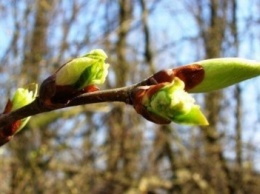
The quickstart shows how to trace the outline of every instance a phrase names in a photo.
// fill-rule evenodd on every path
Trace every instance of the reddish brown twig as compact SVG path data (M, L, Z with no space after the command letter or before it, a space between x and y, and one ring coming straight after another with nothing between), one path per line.
M48 104L42 103L44 101L38 97L31 103L23 107L12 112L7 113L0 115L0 146L8 142L12 137L15 133L10 133L9 127L13 125L18 121L27 117L42 113L64 108L81 105L88 104L106 102L122 102L128 104L133 105L133 101L135 97L136 92L139 86L145 86L156 85L165 82L171 82L174 77L178 77L183 80L186 86L186 90L190 89L201 82L203 79L204 73L202 68L198 65L189 65L174 69L163 70L158 72L152 76L141 82L137 84L131 86L113 89L103 90L96 91L83 94L79 96L74 97L64 104L59 104L56 106L48 106ZM137 112L147 118L154 115L149 116L147 111L144 116L142 112ZM139 106L137 104L142 102L135 101L135 106Z

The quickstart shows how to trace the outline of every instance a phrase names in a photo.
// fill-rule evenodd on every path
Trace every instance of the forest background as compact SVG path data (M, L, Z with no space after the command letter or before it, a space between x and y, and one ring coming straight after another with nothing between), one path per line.
M132 107L119 103L106 103L81 106L42 114L32 117L26 128L14 137L12 141L0 148L0 193L20 194L31 193L43 194L48 193L136 194L155 193L161 194L180 193L239 193L260 193L260 149L259 145L260 141L260 79L256 78L220 91L194 95L211 124L207 127L190 127L173 124L165 126L157 125L147 121L135 112ZM2 97L1 109L17 87L21 87L32 82L40 82L55 71L60 66L70 59L84 54L95 48L100 48L106 51L110 65L108 78L102 88L115 88L139 82L157 71L191 63L202 59L224 57L239 57L260 60L260 0L182 0L178 1L170 0L18 0L0 0L0 83L0 93Z

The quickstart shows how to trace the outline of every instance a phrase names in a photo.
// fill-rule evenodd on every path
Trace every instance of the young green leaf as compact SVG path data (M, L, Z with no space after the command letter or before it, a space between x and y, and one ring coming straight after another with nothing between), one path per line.
M18 88L14 94L14 95L11 101L10 100L11 106L11 111L17 110L18 109L24 106L25 106L35 100L37 94L38 86L37 84L31 84L27 87L29 88ZM16 133L22 129L26 124L29 121L30 117L29 117L22 119L19 125L18 129L16 129Z
M180 124L195 125L209 125L207 120L201 111L199 106L195 104L195 99L189 94L185 90L185 86L183 81L176 76L171 82L165 82L154 85L149 86L145 86L137 88L133 94L133 104L136 111L147 119L153 122L160 124L168 124L172 121Z
M107 56L103 50L99 49L96 49L81 57L77 58L76 58L67 63L58 70L56 74L56 85L63 86L74 85L77 89L81 89L89 85L96 84L100 84L104 83L105 80L108 73L108 70L109 64L105 63L105 58L106 60Z
M144 103L148 110L149 111L154 113L164 118L170 119L170 120L180 124L197 125L209 125L205 117L200 110L199 106L195 105L195 101L193 97L184 90L184 83L179 78L175 78L172 83L170 83L160 89L153 95L149 101L146 100Z
M187 91L193 93L208 92L224 88L229 86L240 82L260 75L260 62L239 58L218 58L214 59L202 60L193 64L199 65L203 68L204 72L204 76L201 82L194 87Z

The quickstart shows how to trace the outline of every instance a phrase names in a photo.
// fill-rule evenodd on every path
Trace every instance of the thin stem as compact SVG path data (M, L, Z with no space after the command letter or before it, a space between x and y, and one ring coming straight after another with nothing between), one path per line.
M136 86L128 86L130 87L125 87L94 92L85 94L80 96L73 99L66 105L61 105L56 107L52 109L49 109L44 106L44 104L40 103L39 98L37 98L31 103L21 108L7 114L4 114L0 116L0 126L1 126L0 130L4 130L4 127L18 120L31 116L42 113L60 109L75 106L94 103L107 102L112 102L114 101L123 102L127 104L132 104L131 95L130 97L131 90Z
M123 102L127 104L132 104L131 96L130 94L132 90L135 86L128 86L130 87L125 87L112 89L99 91L97 92L87 93L76 98L71 101L66 107L75 106L79 105L95 103L106 102L113 102L117 101L119 102Z

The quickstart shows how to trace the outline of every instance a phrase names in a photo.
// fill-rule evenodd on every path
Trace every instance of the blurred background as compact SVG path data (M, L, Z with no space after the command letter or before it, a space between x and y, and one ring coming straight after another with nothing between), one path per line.
M190 193L201 194L229 194L260 193L260 83L260 79L256 78L223 90L205 94L194 95L210 123L209 127L190 127L177 125L173 123L167 126L160 126L147 121L135 112L132 107L119 103L105 103L75 107L34 116L24 130L15 136L12 141L0 148L0 193L13 194L47 194L51 193L68 194L88 193L95 194L168 194L177 193L186 194ZM109 57L110 69L108 79L102 88L115 88L139 82L157 71L167 68L172 68L208 58L225 57L239 57L260 60L260 0L175 0L40 0L0 0L0 55L0 93L2 100L0 107L3 110L5 104L16 88L32 82L39 83L64 63L74 57L83 55L96 47L104 49Z

